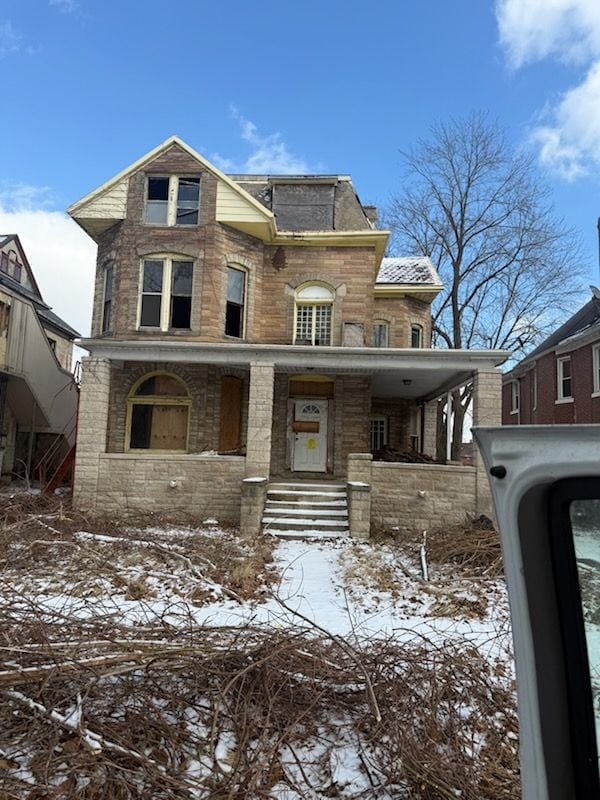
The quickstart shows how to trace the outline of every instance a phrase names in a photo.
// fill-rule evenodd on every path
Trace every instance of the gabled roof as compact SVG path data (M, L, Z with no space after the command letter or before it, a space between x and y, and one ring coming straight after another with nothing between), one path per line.
M419 257L392 257L383 259L376 281L376 285L393 285L402 284L436 286L442 287L442 283L438 273L428 256Z
M19 252L23 265L26 269L33 288L29 289L9 275L0 271L0 286L4 287L16 295L21 296L30 301L38 315L42 320L42 325L46 324L56 330L68 339L74 339L80 336L78 332L51 310L51 307L44 302L33 273L17 234L0 234L0 249L9 243L14 242Z

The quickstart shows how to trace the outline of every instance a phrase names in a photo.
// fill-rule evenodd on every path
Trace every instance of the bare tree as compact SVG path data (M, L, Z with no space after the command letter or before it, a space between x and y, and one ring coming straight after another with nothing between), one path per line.
M570 306L580 287L580 246L577 238L554 213L547 188L543 185L530 158L508 145L504 131L483 114L474 114L464 119L434 124L427 139L419 140L413 149L402 153L405 169L404 189L393 198L385 220L393 232L392 249L399 254L424 254L431 257L446 287L433 307L433 346L456 348L508 349L518 356L541 340ZM453 439L454 458L462 440L464 414L472 396L470 386L454 394L455 420Z

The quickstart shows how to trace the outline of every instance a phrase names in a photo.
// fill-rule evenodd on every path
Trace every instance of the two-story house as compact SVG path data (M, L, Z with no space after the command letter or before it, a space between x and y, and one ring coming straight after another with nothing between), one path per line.
M503 376L503 424L551 424L600 423L600 290L592 286L592 298L512 369Z
M247 529L259 527L268 486L270 514L264 520L276 530L287 513L289 528L303 528L303 521L332 516L330 529L348 529L346 517L336 525L330 504L343 504L348 481L352 488L351 515L365 534L372 519L387 522L412 515L418 524L439 514L461 515L487 505L487 485L474 467L371 463L371 452L385 445L434 454L436 397L467 381L475 380L475 416L492 424L500 423L500 375L496 368L507 354L493 351L444 351L431 349L431 303L443 286L428 258L383 259L390 233L375 226L375 208L362 205L347 175L226 175L177 137L172 137L71 207L69 213L99 245L91 337L81 343L91 354L84 362L74 500L81 507L169 510L175 508L239 522ZM326 480L330 483L321 508L303 509L300 504ZM389 497L399 480L406 486L403 497Z
M30 264L17 235L0 235L0 466L2 476L7 479L16 474L38 477L40 471L50 473L75 441L77 390L72 373L73 340L80 335L52 311L43 299Z

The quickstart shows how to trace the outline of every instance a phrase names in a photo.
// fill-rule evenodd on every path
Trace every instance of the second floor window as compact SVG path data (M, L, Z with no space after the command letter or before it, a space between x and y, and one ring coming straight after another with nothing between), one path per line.
M593 394L600 394L600 344L594 346L592 351L593 357Z
M389 327L386 321L375 320L373 327L373 346L382 348L384 347L388 347L389 343Z
M198 225L200 194L200 177L169 176L149 176L147 180L145 215L145 222L150 224L165 225Z
M227 267L227 294L226 307L225 334L232 337L243 338L244 334L244 327L246 283L246 273L242 270L231 267Z
M333 291L321 284L311 284L303 287L296 292L294 343L321 346L331 345Z
M113 293L113 266L109 266L105 269L104 280L104 291L102 315L102 333L108 332L111 328L112 295Z
M188 260L180 260L168 257L144 260L142 265L141 286L139 309L139 328L158 328L162 330L177 329L189 329L191 325L191 316L193 273L193 262Z
M519 411L520 407L520 383L518 379L511 382L511 413L515 413Z
M423 345L423 330L421 326L416 324L411 326L411 348L421 348Z
M569 357L557 358L557 400L571 399L572 395L571 359L570 357Z

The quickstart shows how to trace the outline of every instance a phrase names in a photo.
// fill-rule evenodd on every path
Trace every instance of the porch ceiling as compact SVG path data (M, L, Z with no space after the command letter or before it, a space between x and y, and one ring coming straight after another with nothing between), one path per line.
M253 363L272 364L277 372L295 373L352 374L372 375L372 395L380 397L433 398L465 382L478 370L494 369L506 361L511 353L501 350L462 350L335 347L319 347L286 345L95 339L82 339L77 343L95 357L119 361L177 362L182 363L211 364L248 369Z

